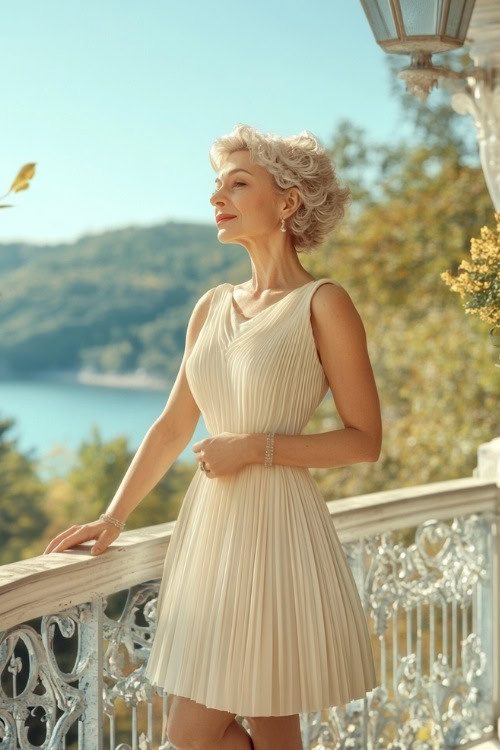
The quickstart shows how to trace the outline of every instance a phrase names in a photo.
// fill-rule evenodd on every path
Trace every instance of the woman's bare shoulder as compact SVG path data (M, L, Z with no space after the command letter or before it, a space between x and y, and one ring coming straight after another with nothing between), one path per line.
M328 280L334 283L322 283L313 292L311 303L311 323L316 337L330 338L333 330L346 332L348 338L352 335L364 335L364 327L358 310L351 296L345 287L339 282L333 279Z
M334 279L322 278L315 281L319 282L313 291L311 301L311 309L313 313L319 310L326 305L339 305L351 303L352 305L352 300L348 292L342 284Z
M203 293L194 306L190 318L188 325L188 337L194 334L195 339L205 322L214 296L223 284L219 284Z

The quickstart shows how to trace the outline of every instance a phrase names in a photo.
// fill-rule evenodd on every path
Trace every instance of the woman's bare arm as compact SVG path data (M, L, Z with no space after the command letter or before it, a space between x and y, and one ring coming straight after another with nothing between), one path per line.
M367 348L366 334L362 320L347 291L338 283L336 287L328 283L319 286L312 296L311 309L311 322L320 360L331 389L338 413L344 425L341 429L321 433L301 435L276 434L274 438L273 463L290 466L314 468L331 468L363 462L375 462L379 458L382 440L382 424L379 398ZM249 433L247 443L250 463L264 463L266 435L262 433Z
M191 439L199 418L200 410L193 397L186 376L186 362L195 344L200 331L205 322L214 288L202 296L193 310L187 329L185 350L178 374L164 409L148 430L109 506L106 513L121 521L125 521L130 514L166 473Z
M106 511L107 514L123 522L162 478L191 439L199 418L200 411L192 395L186 376L186 363L206 319L215 288L211 288L201 297L193 309L187 328L185 350L178 374L164 409L148 430ZM109 537L111 541L117 536L115 527L98 520L91 525L76 526L66 530L51 540L44 553L63 550L102 535L103 528L109 527Z

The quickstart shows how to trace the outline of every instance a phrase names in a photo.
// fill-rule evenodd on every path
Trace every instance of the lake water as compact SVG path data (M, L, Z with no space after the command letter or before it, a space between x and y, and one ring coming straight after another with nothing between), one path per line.
M102 440L106 441L124 435L128 440L129 450L136 451L147 431L164 408L169 395L167 391L144 390L136 388L117 388L76 383L66 383L16 379L0 381L0 418L15 418L15 425L5 434L8 439L18 438L18 448L24 453L33 450L33 458L39 459L38 472L43 479L55 472L65 470L82 440L91 438L91 425L98 425ZM190 442L179 456L179 460L193 461L196 457L191 447L195 442L209 436L201 415L197 427Z

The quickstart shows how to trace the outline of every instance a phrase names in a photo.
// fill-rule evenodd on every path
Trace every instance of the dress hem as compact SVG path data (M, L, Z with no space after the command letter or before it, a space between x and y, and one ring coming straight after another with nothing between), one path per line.
M287 716L306 713L317 713L331 708L345 706L356 700L362 700L366 698L376 689L377 685L370 689L362 691L360 695L356 695L342 702L338 701L328 702L321 707L296 709L283 711L261 712L257 713L244 710L237 710L233 707L225 707L223 708L218 705L209 705L189 695L182 694L178 692L169 692L163 685L150 680L150 684L160 687L164 693L170 696L174 695L180 697L185 697L207 708L235 714L237 716L244 717Z

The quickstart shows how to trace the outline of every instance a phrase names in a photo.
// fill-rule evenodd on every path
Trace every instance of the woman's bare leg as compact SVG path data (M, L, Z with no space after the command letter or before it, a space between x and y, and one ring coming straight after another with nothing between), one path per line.
M179 750L254 750L252 739L245 730L235 719L236 714L209 708L188 698L172 695L172 702L168 712L167 727L168 740Z

